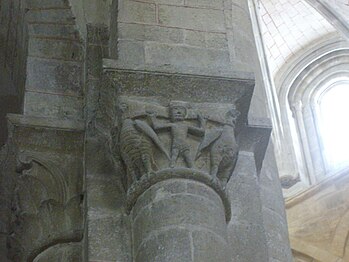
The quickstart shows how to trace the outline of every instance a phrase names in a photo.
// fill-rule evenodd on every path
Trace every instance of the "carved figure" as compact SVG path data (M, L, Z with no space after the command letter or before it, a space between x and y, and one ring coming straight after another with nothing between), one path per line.
M175 105L171 104L170 107L170 119L171 123L167 123L163 124L159 123L156 119L155 113L151 112L149 114L152 125L155 130L170 130L172 138L171 155L170 167L173 168L174 167L179 156L182 156L188 168L194 167L193 159L192 159L190 151L190 146L186 140L189 133L196 136L203 136L205 131L203 127L204 123L204 120L199 114L198 119L200 123L200 127L196 127L185 124L182 122L185 120L187 113L187 108L182 105Z
M208 148L210 149L211 171L211 177L219 178L223 185L225 187L235 167L237 159L238 153L238 146L236 142L234 130L235 124L236 119L239 114L239 112L232 108L226 115L229 123L227 123L221 128L216 128L206 131L204 138L197 151L196 160L200 157L202 151Z
M125 164L127 168L127 172L130 177L129 179L133 179L131 183L137 180L144 174L152 172L153 154L153 143L159 149L166 155L168 159L170 158L166 150L157 135L151 127L145 122L140 120L126 119L122 119L122 115L119 122L120 130L118 138L121 157ZM119 108L122 112L126 110L127 104L122 103Z

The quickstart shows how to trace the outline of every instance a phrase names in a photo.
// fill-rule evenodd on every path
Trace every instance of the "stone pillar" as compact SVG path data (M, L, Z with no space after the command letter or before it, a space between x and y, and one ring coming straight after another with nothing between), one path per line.
M205 262L215 261L224 262L229 261L228 257L227 228L226 220L230 217L228 202L218 183L213 183L207 175L190 169L169 169L153 175L155 177L147 176L139 182L129 196L129 200L139 195L132 208L131 217L133 228L133 257L136 262L148 261L159 262L169 261L174 262L198 261Z

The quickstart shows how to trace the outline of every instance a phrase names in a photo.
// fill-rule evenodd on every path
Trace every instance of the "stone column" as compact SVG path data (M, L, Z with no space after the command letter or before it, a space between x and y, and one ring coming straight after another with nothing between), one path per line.
M230 218L229 203L218 183L211 180L206 174L183 168L177 168L164 170L156 174L145 176L131 190L129 197L130 208L132 208L131 217L133 228L133 257L136 262L148 261L159 262L171 261L186 262L192 261L209 262L214 261L225 262L229 261L226 220ZM134 200L135 204L131 206Z

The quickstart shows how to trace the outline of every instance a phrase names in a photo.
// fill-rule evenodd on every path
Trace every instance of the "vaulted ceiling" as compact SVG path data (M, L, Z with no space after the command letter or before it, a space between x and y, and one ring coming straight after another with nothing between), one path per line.
M305 0L260 0L260 12L262 32L269 66L271 73L275 76L279 70L286 66L291 58L299 52L304 51L313 42L337 33L336 28L329 22L327 18ZM334 2L339 2L339 0L331 0Z

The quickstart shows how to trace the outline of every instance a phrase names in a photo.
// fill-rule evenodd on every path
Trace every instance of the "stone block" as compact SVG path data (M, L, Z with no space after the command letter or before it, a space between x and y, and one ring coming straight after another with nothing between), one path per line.
M34 10L30 10L27 14L27 18L28 22L32 23L36 22L37 23L41 22L48 23L58 23L63 24L61 23L70 24L74 24L74 18L70 9L71 8L66 8L68 9L60 9Z
M132 1L127 1L127 0L121 2L119 8L118 21L121 22L127 22L148 23L155 23L157 22L156 15L156 8L155 4L151 3L138 2Z
M143 0L142 2L152 3L157 4L161 4L178 5L185 5L185 0Z
M28 57L27 64L27 77L26 88L30 90L40 91L45 92L65 94L74 95L82 95L81 84L82 73L82 69L80 63L74 62L69 62L53 60L49 60L31 57Z
M108 53L108 49L106 46L105 48L101 46L93 45L89 45L87 48L87 73L89 78L98 78L101 76L102 72L102 59L103 57L107 57Z
M29 9L30 8L58 8L69 7L69 0L27 0L26 3Z
M189 29L208 31L224 32L226 30L225 27L224 14L222 10L206 9L175 6L159 5L159 22L161 25Z
M118 43L118 59L124 63L131 66L138 67L142 65L144 65L145 61L144 60L145 55L144 52L144 46L143 42L138 41L134 41L120 40Z
M118 33L119 39L128 40L151 41L155 41L161 43L183 43L183 29L172 28L157 26L137 24L120 23L118 29Z
M24 109L24 113L28 115L47 117L60 118L68 118L83 119L83 109L82 111L83 102L82 98L77 97L56 95L48 94L33 92L26 92L25 96Z
M203 7L215 9L223 9L224 6L223 3L224 0L187 0L187 4L188 6L199 7Z
M276 258L280 261L285 261L289 262L293 260L292 259L290 253L290 248L288 240L284 241L275 241L275 239L269 239L268 244L268 252L270 257Z
M228 49L228 42L227 35L222 33L207 33L206 36L206 46L207 48L224 49Z
M201 231L192 231L193 247L193 262L210 262L214 261L219 262L226 262L230 261L230 256L227 243L225 239L211 232Z
M242 71L252 67L254 63L255 59L256 60L254 55L251 55L251 53L245 51L248 50L252 50L253 53L255 49L254 42L252 42L250 36L247 35L247 33L239 31L238 32L234 31L235 38L234 43L234 53L236 61L237 62L239 62L244 65L245 69L242 66L241 69Z
M285 212L285 204L283 198L280 198L280 196L281 192L279 195L278 191L273 191L273 189L271 188L266 188L266 187L262 185L261 188L261 198L263 201L263 206L274 211L274 212L283 216L284 216Z
M59 38L68 38L74 40L78 40L79 36L77 31L74 26L75 25L54 24L29 24L28 26L29 34L32 36L41 36Z
M195 76L176 74L170 74L164 73L162 74L150 72L135 72L120 69L112 71L106 73L105 77L111 81L117 83L117 90L120 95L143 96L158 96L170 100L178 100L195 102L222 103L230 103L237 100L238 109L241 113L242 118L247 117L248 107L253 90L254 85L254 81L251 79L242 80L241 78L222 78L199 76ZM107 104L107 109L114 106L108 99L113 96L109 95L102 101ZM108 90L108 86L104 86L102 90ZM216 96L210 96L213 92ZM111 91L116 90L114 87Z
M214 72L224 71L230 68L230 59L228 51L224 51L212 49L208 49L184 46L176 45L152 43L146 43L145 48L145 58L146 64L150 64L159 67L158 68L171 66L174 70L185 71L196 68L205 73L210 74Z
M120 213L119 216L114 214L109 216L94 218L94 214L89 211L88 216L88 255L90 260L103 261L131 262L131 237L129 234L129 227L128 223L124 217Z
M87 191L89 192L87 202L89 208L94 208L102 210L105 210L105 212L109 212L114 211L123 206L123 201L125 201L124 192L122 191L122 187L119 180L116 176L112 176L108 179L92 178L91 177L87 178L86 185L87 183Z
M186 230L179 228L171 229L159 232L153 235L146 240L137 250L136 248L135 261L138 262L150 261L153 262L163 262L167 261L176 262L192 262L192 254L190 236L190 232Z
M182 43L183 41L183 30L181 29L176 28L172 28L157 26L145 26L144 31L145 29L145 40L148 41L155 41L161 43Z
M185 30L185 38L184 43L188 45L202 47L206 48L206 34L205 32L189 30Z
M118 39L123 40L133 40L144 41L145 39L145 25L143 24L136 24L120 22L118 24Z
M233 223L228 226L228 230L229 248L232 255L232 261L236 262L259 261L264 262L269 261L268 250L263 225L253 225Z
M87 24L87 42L88 44L99 45L108 45L109 39L109 30L107 26L103 25L97 25Z
M261 203L258 186L252 186L241 183L239 185L240 189L233 192L235 193L230 193L231 204L232 210L232 220L237 221L242 221L254 224L259 224L263 223L261 212Z
M31 56L45 58L49 58L70 61L81 61L83 56L80 43L75 42L49 39L33 38L29 38L28 55Z
M272 210L265 208L262 209L263 214L264 224L268 241L274 241L284 243L288 243L288 231L284 229L288 228L287 227L287 224L286 220L284 216L276 213Z

